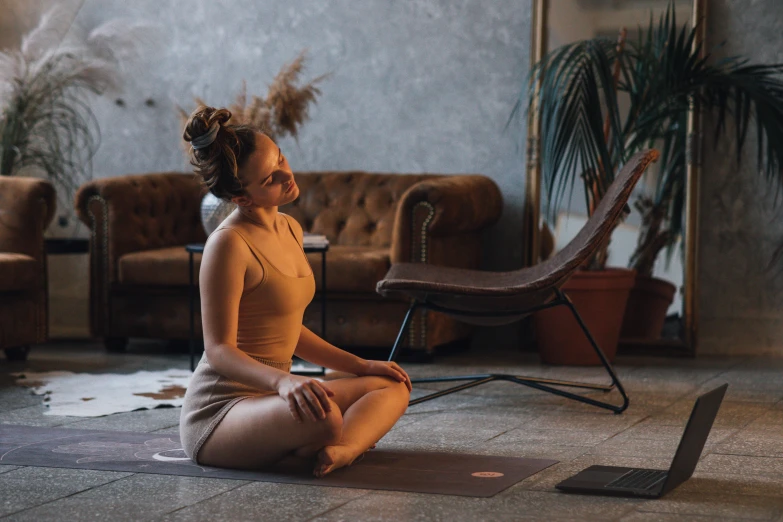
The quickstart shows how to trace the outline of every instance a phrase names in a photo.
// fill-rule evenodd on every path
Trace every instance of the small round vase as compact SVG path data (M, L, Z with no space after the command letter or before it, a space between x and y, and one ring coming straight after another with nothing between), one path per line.
M202 225L209 236L236 207L234 203L228 202L221 199L208 192L203 198L201 204L201 217Z

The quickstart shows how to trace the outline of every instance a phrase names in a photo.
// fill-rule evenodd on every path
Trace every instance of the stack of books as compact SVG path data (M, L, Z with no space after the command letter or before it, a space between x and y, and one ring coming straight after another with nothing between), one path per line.
M303 247L325 247L329 246L329 242L325 235L309 233L305 231L303 239Z

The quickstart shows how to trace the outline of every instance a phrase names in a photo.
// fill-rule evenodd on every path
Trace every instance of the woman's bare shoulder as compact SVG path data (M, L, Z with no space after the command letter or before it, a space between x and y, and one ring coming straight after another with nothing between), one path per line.
M245 255L248 251L248 246L238 231L228 227L222 227L212 232L209 236L205 244L203 257L218 258L216 259L231 258L237 261L244 259Z

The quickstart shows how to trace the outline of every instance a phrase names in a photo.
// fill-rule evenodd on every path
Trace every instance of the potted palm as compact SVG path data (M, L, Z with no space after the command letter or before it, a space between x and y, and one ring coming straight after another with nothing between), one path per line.
M529 87L522 93L514 111L522 106L522 95L528 98L528 111L537 106L541 123L541 157L546 219L553 221L565 194L581 178L589 213L595 207L617 171L630 156L641 149L655 147L662 151L658 169L647 174L654 177L655 194L635 204L642 213L643 228L629 274L631 287L638 280L650 279L656 258L665 249L671 254L682 231L685 183L686 117L692 106L717 115L716 138L727 130L726 119L733 118L739 160L751 120L755 119L759 136L757 148L760 171L779 184L783 162L783 66L750 64L738 56L717 61L694 44L698 28L678 27L671 4L656 24L652 20L635 41L626 41L624 31L616 42L607 38L584 40L555 49L534 66ZM618 303L613 310L600 306L604 298L594 295L577 294L570 288L586 278L594 279L617 272L606 268L608 242L564 288L591 329L606 330L606 338L597 340L610 357L615 352L626 309L619 283L614 291ZM547 337L539 336L539 348L545 361L582 364L598 362L560 354ZM537 332L562 332L569 323L548 310L534 316ZM577 343L575 353L591 353L576 336L572 340L556 339L556 343ZM625 96L628 109L621 110L621 96ZM650 311L641 306L643 317Z

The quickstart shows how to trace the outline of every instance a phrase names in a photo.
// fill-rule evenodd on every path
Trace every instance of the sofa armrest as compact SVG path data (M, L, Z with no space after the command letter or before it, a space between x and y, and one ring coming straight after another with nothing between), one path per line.
M109 283L117 280L117 259L128 253L205 241L207 237L200 220L200 202L207 189L191 174L176 172L137 174L93 180L83 185L77 193L75 204L78 217L92 229L91 250L97 252L102 250L107 264Z
M53 185L46 180L26 177L12 177L0 176L0 251L26 254L40 261L44 259L44 233L51 222L56 208L56 195Z
M47 305L47 263L44 234L51 222L56 209L56 193L53 185L47 180L25 177L12 177L0 176L0 252L23 254L35 259L38 266L38 285L34 291L15 292L12 296L3 295L0 299L0 347L4 348L33 343L45 342L48 336Z
M392 237L391 254L391 262L427 262L426 250L429 242L438 238L452 238L465 235L472 236L497 222L502 212L503 200L499 189L491 178L480 175L456 175L431 178L420 182L410 187L402 197L397 209Z

